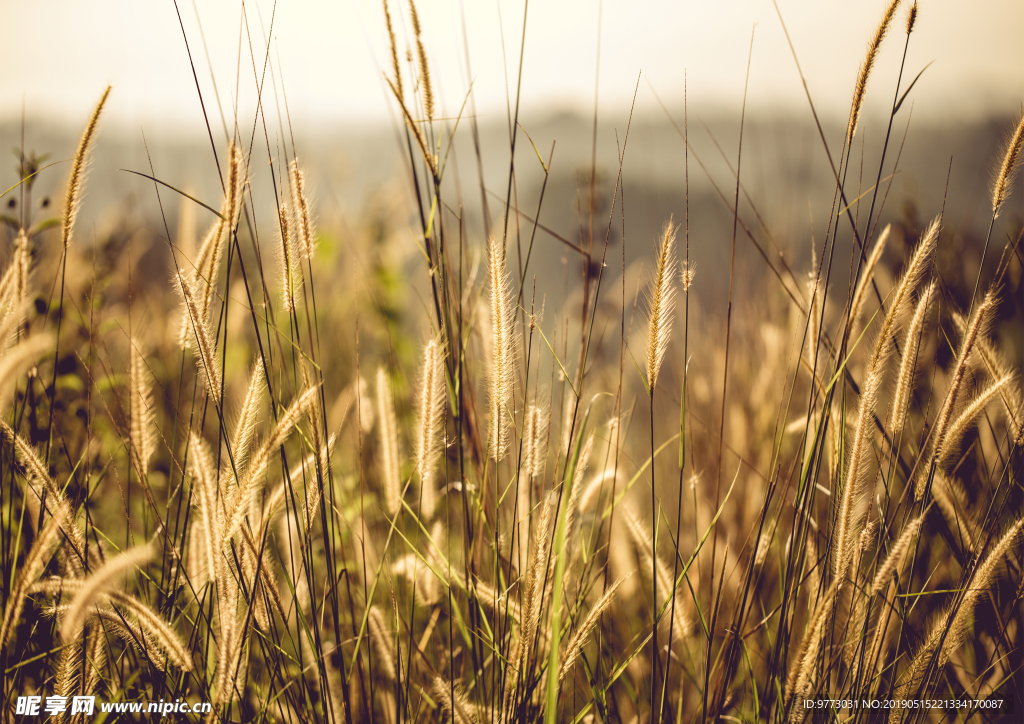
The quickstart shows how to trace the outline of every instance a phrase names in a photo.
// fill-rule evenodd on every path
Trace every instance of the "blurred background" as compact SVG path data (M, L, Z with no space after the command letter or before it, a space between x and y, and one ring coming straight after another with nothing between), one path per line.
M609 241L617 245L626 229L626 263L648 256L664 219L685 217L683 122L687 93L691 240L702 278L697 293L717 301L727 284L737 146L749 53L750 65L743 144L741 216L764 249L800 271L808 270L812 245L821 250L834 197L831 172L783 26L783 20L834 159L840 153L854 81L885 3L742 0L726 4L644 0L561 0L541 3L420 0L418 8L446 141L459 116L448 175L465 204L467 237L478 242L485 234L483 198L494 221L507 188L511 118L521 88L514 193L522 211L555 233L539 232L535 254L539 289L570 289L569 259L556 235L578 242L589 232L591 175L594 171L595 238L603 244L618 162L635 93L635 109L623 166L626 224L616 219ZM0 186L16 183L20 151L48 154L46 163L69 158L83 123L106 84L114 85L101 128L82 218L98 239L116 225L144 245L165 234L153 184L119 169L152 173L216 206L221 192L210 137L221 154L232 132L254 148L251 166L257 228L268 228L274 213L269 162L293 146L308 169L323 233L339 240L372 215L397 233L414 234L407 148L397 108L383 79L390 60L382 6L376 2L172 2L41 0L0 6ZM956 230L951 252L971 258L991 214L986 189L999 147L1024 98L1024 4L1014 0L972 3L938 0L923 3L905 55L900 92L927 66L896 117L884 168L882 222L896 220L911 230L940 212L948 177L947 226ZM902 4L874 69L857 138L847 188L851 200L873 185L904 54L906 3ZM413 40L408 4L391 0L400 54ZM35 192L39 200L63 186L66 162L41 172ZM755 276L766 267L741 231L742 262ZM178 199L163 195L169 232L176 233ZM1021 218L1020 193L1007 206L1006 218ZM552 158L541 204L545 171L538 157ZM419 256L410 242L403 253L415 264ZM479 165L472 133L479 135Z

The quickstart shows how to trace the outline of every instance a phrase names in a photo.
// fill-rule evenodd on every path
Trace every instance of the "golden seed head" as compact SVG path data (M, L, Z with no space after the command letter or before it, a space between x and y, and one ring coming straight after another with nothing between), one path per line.
M696 264L686 259L681 266L681 280L684 293L688 293L695 276L695 270Z
M1006 145L1006 149L1001 163L998 169L992 191L992 200L993 216L998 215L1000 209L1009 194L1024 142L1024 112L1021 116Z
M918 10L918 3L916 1L908 11L906 29L906 34L909 35L912 33L915 22L916 22Z

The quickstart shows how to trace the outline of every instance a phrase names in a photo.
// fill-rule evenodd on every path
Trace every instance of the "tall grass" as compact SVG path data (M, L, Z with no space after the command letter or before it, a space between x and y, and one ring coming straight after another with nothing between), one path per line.
M950 236L936 198L934 220L921 230L894 221L876 234L886 199L863 215L851 209L846 181L871 71L900 3L889 3L862 63L834 173L836 198L823 251L801 284L770 276L760 319L728 317L725 340L696 321L689 299L702 283L691 262L687 187L684 261L679 265L671 219L651 254L646 307L608 253L612 223L626 227L620 166L607 220L591 216L577 241L564 240L582 272L565 308L551 311L510 228L517 171L509 162L508 194L486 237L467 227L450 151L462 119L445 115L430 76L430 43L410 0L410 59L404 82L393 8L383 7L392 60L387 80L402 118L414 232L427 299L417 322L400 315L380 234L358 232L351 242L374 269L356 293L325 284L320 248L335 253L334 230L318 231L313 197L294 149L249 142L240 127L226 145L223 199L210 206L206 238L167 244L170 282L157 298L178 308L144 320L117 266L117 244L70 244L92 145L109 88L89 117L68 182L58 259L44 225L20 224L0 286L0 399L4 400L0 552L4 573L0 652L5 720L24 695L96 696L103 701L208 701L208 721L548 722L641 721L939 721L947 712L920 708L820 710L807 700L1007 699L1003 709L971 711L984 720L1004 719L1021 677L1022 397L1017 362L997 323L1019 313L1020 230L1001 226L1020 154L1022 120L995 166L989 239L1008 239L995 270L982 266L972 289L954 286L936 251ZM261 230L249 187L256 163L270 167L277 229ZM852 239L851 275L845 286L831 275L843 239ZM161 211L194 201L157 182L152 187ZM756 243L740 207L740 150L730 213ZM888 128L910 89L899 76ZM647 312L646 339L633 338L634 312ZM907 12L905 44L915 27L916 3Z

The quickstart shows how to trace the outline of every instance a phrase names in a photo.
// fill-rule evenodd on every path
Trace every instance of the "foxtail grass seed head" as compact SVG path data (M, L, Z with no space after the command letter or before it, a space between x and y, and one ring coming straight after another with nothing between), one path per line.
M986 592L990 591L1003 569L1003 562L1007 554L1015 550L1019 551L1019 545L1024 527L1024 516L1009 526L976 569L967 589L946 641L943 645L939 661L944 664L948 660L950 653L961 645L967 632L967 625L973 616L975 608Z
M107 86L91 115L80 139L73 159L66 192L62 227L63 231L63 247L66 251L71 240L75 221L79 212L89 160L89 151L96 132L100 116L111 91L111 86Z
M226 523L223 530L222 542L226 545L242 526L245 518L249 512L252 499L274 455L285 442L309 408L319 391L319 386L311 386L300 395L279 415L277 423L268 438L261 444L252 457L233 497L229 502L225 515Z
M1002 161L998 168L992 190L992 206L994 217L998 214L1010 191L1024 145L1024 111L1021 116L1007 142Z
M232 440L232 450L237 470L241 473L246 469L255 436L256 427L262 395L265 387L263 373L259 360L255 359L250 368L249 382L246 389L246 394L235 422Z
M529 573L527 594L528 612L523 624L523 641L531 642L538 630L544 605L550 599L551 585L545 585L547 568L548 539L551 522L551 506L545 499L540 502L540 518L533 536L533 545L529 560Z
M996 289L991 287L975 311L974 317L967 329L958 352L953 371L950 377L950 384L931 434L932 438L931 448L937 462L945 449L947 435L954 411L959 400L968 366L975 343L984 333L991 321L996 305ZM923 497L928 476L927 470L918 472L915 488L915 500L920 501Z
M676 230L670 218L664 225L657 252L657 259L654 277L648 292L648 338L646 360L646 369L649 391L653 394L661 366L668 347L672 324L674 300L674 290L672 282L675 275L675 263L674 246Z
M934 299L936 286L933 281L920 296L913 316L904 338L903 353L892 404L893 409L891 430L896 435L901 435L906 419L918 363L919 352L923 336L925 324Z
M302 260L311 260L315 249L315 237L314 222L311 204L306 187L305 177L297 158L292 160L290 168L290 175L292 190L293 205L296 221L296 230L297 244Z
M890 235L891 225L887 224L879 236L863 268L860 279L855 290L851 304L849 320L851 325L856 324L862 313L867 291L873 280L875 269L884 252Z
M893 574L899 571L906 553L914 542L922 526L925 514L921 514L907 525L897 541L892 547L888 555L878 569L871 585L871 595L877 595L884 590Z
M25 229L20 229L13 245L11 262L0 280L0 327L6 328L9 321L21 322L26 293L31 262L30 242ZM6 349L9 343L5 333L0 339L0 350Z
M141 342L133 338L130 342L131 394L130 406L131 418L131 431L130 438L140 474L145 475L148 471L149 462L155 449L155 438L154 431L155 425L154 408L149 373L145 360L139 347Z
M531 404L527 408L523 424L523 473L530 478L539 478L543 473L545 463L547 456L547 437L549 417L544 407L538 404Z
M442 711L456 724L475 724L476 719L458 684L454 684L447 682L440 677L434 677L432 691L441 705Z
M393 76L393 83L399 98L404 97L404 91L399 59L398 55L396 38L393 26L391 15L388 7L387 0L383 0L383 8L388 36Z
M54 545L59 539L65 521L63 512L59 510L50 519L37 536L24 561L13 587L8 593L3 618L0 622L0 650L5 650L9 638L20 618L29 588L42 573L54 552Z
M910 35L913 31L916 21L918 13L918 3L916 0L908 10L906 26L906 34Z
M17 459L24 465L29 489L26 496L27 500L38 504L45 496L47 509L51 515L60 519L61 529L65 537L65 562L77 576L84 572L84 565L87 559L87 551L85 539L75 522L75 518L65 494L49 474L49 470L28 441L0 418L0 429L5 437L13 443Z
M389 516L394 516L399 512L401 505L400 455L396 417L389 379L384 368L379 366L377 373L377 416L380 422L379 427L381 466L385 509Z
M191 432L188 441L188 466L199 507L202 536L200 547L204 556L205 574L202 580L211 581L215 580L220 557L220 536L224 523L223 503L220 498L219 481L211 454L204 440L195 432Z
M166 671L166 658L148 633L115 609L105 607L95 609L90 613L101 622L104 629L111 631L127 645L131 647L141 658L159 671Z
M1014 440L1018 437L1024 429L1024 414L1024 405L1019 384L1014 378L1001 393L1001 396ZM1003 355L986 339L980 338L976 340L975 347L989 376L996 379L1008 376L1012 378L1017 377ZM951 317L961 337L966 335L968 325L966 320L961 314L954 312Z
M850 145L856 132L868 81L880 47L894 16L900 0L891 0L886 9L873 36L869 42L866 55L860 69L855 87L851 108L846 140L846 146Z
M758 538L754 555L754 566L758 568L762 567L766 561L774 534L774 530L770 529L765 529Z
M232 140L229 145L228 153L229 157L228 173L224 212L225 219L228 226L228 235L232 233L238 221L244 200L244 190L248 182L245 165L245 159L242 149L239 144Z
M491 338L491 350L489 388L489 428L488 445L491 457L498 462L503 458L508 446L514 375L513 333L514 311L506 262L500 240L493 235L488 245L488 268Z
M163 657L163 653L176 666L184 671L192 671L194 667L191 656L179 637L168 622L159 614L135 596L116 588L108 587L102 594L106 601L99 607L94 607L90 614L107 621L114 617L131 627L137 634L133 643L144 655ZM34 585L32 591L51 594L63 593L73 597L78 595L89 587L89 581L80 579L56 578ZM138 621L138 627L128 621L129 615ZM66 618L71 605L61 610ZM144 643L148 645L144 650L140 645Z
M687 260L682 262L680 276L684 294L688 294L689 291L695 277L696 269L696 264L691 261Z
M977 605L992 586L999 574L1004 557L1018 545L1024 525L1024 518L1019 518L1006 532L976 568L968 573L969 579L958 605L954 605L941 615L936 618L928 636L918 650L905 674L901 678L896 689L896 697L903 697L920 685L926 673L932 666L933 658L937 657L937 667L942 670L951 656L964 642Z
M427 56L422 38L422 28L414 0L409 0L410 14L414 32L420 76L420 87L425 118L428 122L434 119L434 97Z
M106 589L112 587L118 578L147 563L155 553L150 546L140 546L124 552L110 559L99 569L86 578L81 588L72 599L61 627L61 637L66 642L70 642L78 637L92 607L104 601Z
M385 621L384 616L376 605L369 609L367 617L367 625L370 638L374 646L374 651L378 658L377 662L384 678L388 681L396 681L396 670L393 649L393 638Z
M819 601L807 625L805 635L800 647L799 653L794 660L786 681L787 698L790 702L804 698L810 689L816 669L814 662L827 627L827 622L832 603L838 593L840 580L836 579L825 594ZM800 721L799 715L795 715L792 721Z
M360 428L363 434L368 434L372 429L376 420L375 413L375 406L373 398L371 395L369 383L361 374L356 383L356 405Z
M871 460L873 460L871 434L874 412L882 379L882 370L872 365L863 384L856 426L851 449L851 455L840 499L833 551L833 574L837 580L844 578L857 548L854 536L859 529L866 513L867 500L872 474Z
M420 513L424 520L429 520L433 514L437 498L435 475L439 444L443 444L444 434L444 416L447 397L446 393L444 349L437 339L431 339L424 348L419 387L417 432L415 447L415 467L420 479L421 490Z
M940 228L941 217L936 217L925 230L889 300L889 305L876 339L868 369L870 373L883 373L884 364L894 350L894 339L903 315L904 305L908 304L913 292L918 286L932 267Z
M198 376L217 405L220 403L221 382L219 364L215 353L216 341L210 328L207 317L201 313L192 284L183 274L179 273L177 288L183 298L187 323L189 324L195 345L195 353Z
M232 139L228 151L228 172L224 198L221 207L221 219L216 222L211 230L200 251L195 273L192 277L193 289L201 318L208 319L212 308L218 282L219 271L225 248L232 238L243 206L245 189L247 182L244 157L240 146Z
M955 420L951 423L947 432L937 453L937 461L940 466L944 466L951 462L958 451L964 438L988 405L995 400L1012 380L1012 376L1008 375L993 382L975 395L973 399L964 406Z
M559 668L558 679L560 683L572 669L579 657L582 647L593 628L613 602L616 594L624 579L620 578L611 585L605 593L590 610L565 648Z
M302 278L301 267L298 260L298 251L291 228L289 209L286 202L282 201L279 210L279 221L280 249L283 281L282 290L282 307L287 315L294 311L296 304L296 298L300 292L300 287Z

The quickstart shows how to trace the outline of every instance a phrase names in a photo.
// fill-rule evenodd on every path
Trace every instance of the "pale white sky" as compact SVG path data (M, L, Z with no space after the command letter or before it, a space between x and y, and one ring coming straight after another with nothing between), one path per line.
M23 103L31 116L59 114L78 125L108 82L114 85L107 120L137 128L171 121L189 134L202 127L198 99L173 0L37 0L0 3L0 117L19 116ZM646 80L671 104L681 103L684 69L688 74L691 103L739 105L752 27L756 26L749 96L753 107L807 105L772 0L675 1L671 0L604 0L601 29L600 104L603 111L627 113L638 73L644 71L637 103L644 109L655 104ZM380 70L389 64L381 3L370 0L278 0L270 48L272 69L283 76L293 122L309 127L341 121L388 121ZM915 108L939 119L992 109L1012 114L1024 98L1024 1L924 0L910 45L906 75L912 77L927 63L935 60L914 91ZM418 6L442 113L455 114L468 88L462 26L464 13L478 113L505 118L506 78L513 93L523 22L524 0L419 0ZM522 84L526 111L574 108L589 112L593 104L599 4L598 0L535 0L529 5ZM778 0L819 110L844 118L865 45L881 14L883 0ZM208 109L217 114L210 64L226 114L236 105L249 126L255 103L255 80L240 0L177 0ZM902 4L869 89L869 109L889 106L903 45L907 2ZM248 0L244 5L257 66L262 66L273 0ZM407 3L390 0L402 47L411 35ZM268 83L268 103L273 104L273 86Z

